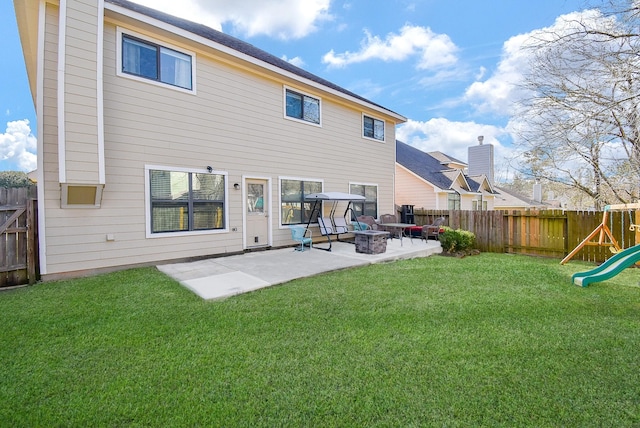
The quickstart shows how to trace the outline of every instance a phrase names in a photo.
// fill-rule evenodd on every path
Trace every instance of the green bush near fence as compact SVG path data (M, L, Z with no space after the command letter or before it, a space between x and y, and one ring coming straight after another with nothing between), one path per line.
M445 227L444 232L439 235L439 240L442 247L443 251L448 253L465 252L472 250L475 246L475 234L469 231L458 229L455 230L449 227Z

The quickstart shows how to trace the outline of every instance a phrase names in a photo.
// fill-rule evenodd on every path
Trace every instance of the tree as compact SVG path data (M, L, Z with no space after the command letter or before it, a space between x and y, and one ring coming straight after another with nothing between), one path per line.
M616 0L605 13L602 9L582 13L574 19L566 20L561 32L543 32L524 48L531 50L533 58L528 72L524 74L523 87L532 95L520 103L516 119L519 124L516 144L522 153L521 171L536 179L561 183L590 197L595 208L601 208L603 204L631 202L640 198L640 36L636 30L640 25L640 5L634 0Z
M26 173L17 171L0 171L0 187L9 188L13 188L28 187L34 185L34 184L28 177Z

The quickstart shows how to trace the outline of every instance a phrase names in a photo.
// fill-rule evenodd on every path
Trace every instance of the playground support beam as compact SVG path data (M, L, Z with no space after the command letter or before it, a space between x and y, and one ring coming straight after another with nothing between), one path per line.
M635 234L634 241L636 245L640 244L640 203L634 203L630 204L620 204L608 205L605 207L605 211L607 208L611 211L620 211L635 210L635 221L633 222Z
M609 212L616 211L630 211L635 209L635 222L630 226L635 233L635 243L636 245L640 243L640 203L635 203L633 204L618 204L605 206L604 210L602 223L593 231L560 262L562 265L566 263L586 245L603 245L605 235L609 237L610 243L617 251L621 250L611 231L607 225L607 220ZM599 234L598 242L592 242L591 240Z

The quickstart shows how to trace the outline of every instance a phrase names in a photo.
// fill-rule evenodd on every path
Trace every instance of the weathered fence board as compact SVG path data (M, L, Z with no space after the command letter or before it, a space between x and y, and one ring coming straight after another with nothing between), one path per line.
M603 216L603 212L582 212L555 210L466 211L454 210L430 210L416 209L413 214L417 225L431 224L436 217L446 217L448 227L472 231L476 236L477 247L482 251L515 253L558 258L562 259L601 223ZM615 238L622 248L627 248L636 244L635 235L628 227L634 222L628 212L610 212L610 227ZM613 254L607 245L598 246L590 245L585 247L575 255L574 259L595 262L603 262Z
M33 284L37 279L38 272L37 259L37 232L36 187L28 188L0 188L0 287L6 287L25 284Z

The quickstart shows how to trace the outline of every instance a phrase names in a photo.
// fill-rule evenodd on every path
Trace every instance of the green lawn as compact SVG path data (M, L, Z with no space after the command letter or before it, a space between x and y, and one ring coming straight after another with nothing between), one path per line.
M557 260L493 254L458 259L439 256L355 268L295 281L221 301L204 301L153 268L131 270L89 278L49 283L0 293L0 426L244 426L248 427L415 426L639 426L640 418L640 269L629 269L613 279L584 288L571 285L571 274L594 266L573 261L562 267Z

